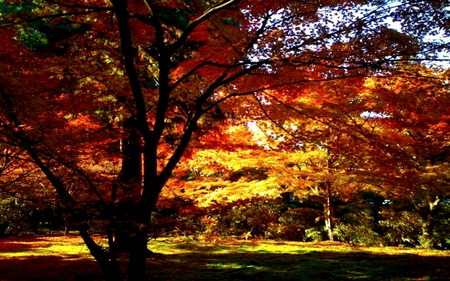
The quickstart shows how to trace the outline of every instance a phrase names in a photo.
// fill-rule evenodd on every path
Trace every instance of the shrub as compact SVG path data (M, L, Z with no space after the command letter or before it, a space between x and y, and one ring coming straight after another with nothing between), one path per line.
M217 218L217 222L215 226L217 232L226 235L240 235L251 232L253 236L256 236L266 238L275 238L276 234L278 231L276 226L279 217L284 206L284 204L276 200L259 197L253 197L255 198L239 200L225 205L217 210L221 213Z
M323 239L322 221L320 221L322 212L318 210L309 208L302 208L288 209L287 204L280 200L261 197L255 197L247 199L241 199L229 203L215 204L202 209L191 202L181 202L177 200L161 200L152 216L153 228L152 235L156 237L165 234L172 235L180 231L184 234L198 234L236 236L255 237L271 239L282 239L296 241L319 241Z
M309 228L305 230L305 238L304 242L310 241L315 242L319 242L323 240L323 237L327 235L328 234L324 233L324 229L322 228L316 227L314 228Z
M152 215L152 221L151 236L156 237L154 238L164 235L172 235L180 231L184 234L192 234L197 232L204 231L204 226L201 222L201 218L205 215L207 209L200 208L190 200L185 200L181 198L177 198L173 199L163 199L158 202Z
M318 227L320 223L320 219L322 215L322 212L318 210L309 208L296 208L294 209L290 209L280 215L279 222L282 228L281 238L288 240L295 241L318 241L322 240L320 228Z
M388 245L394 245L419 246L419 238L421 234L423 221L421 217L417 213L409 211L403 210L405 211L396 212L391 209L383 209L380 213L381 218L384 218L379 221L379 225L383 227L384 233L384 239Z
M421 237L419 237L419 241L421 244L421 246L427 246L426 244L431 243L431 245L428 245L434 248L446 250L450 249L450 202L446 202L444 201L438 205L437 213L434 218L432 223L433 227L433 230L431 234L431 239L424 239Z
M383 244L383 241L380 235L366 225L357 225L340 223L334 229L333 233L337 238L338 240L355 245L368 246L379 246Z
M369 207L365 206L356 206L352 210L347 213L340 218L340 222L333 231L333 233L338 240L352 244L365 246L374 245L378 246L383 244L383 240L379 233L375 232L376 225L374 221L373 215L373 211Z
M14 236L23 234L36 233L36 225L32 219L32 211L27 205L19 203L18 204L14 198L7 198L0 200L0 237L5 236Z

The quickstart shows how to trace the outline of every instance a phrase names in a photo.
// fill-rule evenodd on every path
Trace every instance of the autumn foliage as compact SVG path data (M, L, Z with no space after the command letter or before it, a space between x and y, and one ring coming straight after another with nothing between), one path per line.
M304 240L337 239L358 244L401 244L407 235L408 244L445 248L449 245L443 233L448 233L448 222L442 219L448 213L448 94L448 6L445 1L303 1L238 1L133 1L36 1L0 1L0 181L2 208L11 210L20 206L33 211L35 216L21 219L42 222L42 213L50 210L67 226L77 230L108 280L145 280L148 237L178 233L185 235L226 235ZM108 236L108 249L95 242L90 234L93 229ZM128 268L124 273L118 265L124 251L129 253ZM4 233L14 228L5 218L0 224Z

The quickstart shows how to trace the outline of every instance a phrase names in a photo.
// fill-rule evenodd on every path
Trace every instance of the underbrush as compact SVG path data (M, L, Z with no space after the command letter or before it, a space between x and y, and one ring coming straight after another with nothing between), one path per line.
M240 237L244 239L273 239L285 241L316 242L327 240L328 236L324 228L323 210L316 204L303 205L288 204L282 199L274 199L262 197L257 197L242 199L232 202L215 202L207 207L200 207L196 202L179 197L172 199L160 199L153 213L150 238L184 235L182 236ZM361 203L351 204L341 204L336 212L335 225L333 232L334 240L362 246L400 246L444 249L450 249L450 207L446 204L441 204L432 220L426 221L424 217L410 209L397 209L387 206ZM38 234L42 226L27 206L4 200L0 205L0 236L14 236L32 234ZM100 221L98 226L93 218L91 222L92 231L101 233L105 222ZM432 225L431 231L425 232L424 227ZM50 232L55 231L54 227L44 225L50 228ZM56 216L53 220L58 221Z
M289 204L280 199L270 199L262 197L247 198L228 203L218 203L202 208L198 207L195 202L178 199L172 200L163 200L158 204L153 217L152 237L156 237L168 235L193 235L228 236L241 237L245 239L276 239L286 241L319 242L328 238L324 228L323 211L318 208L300 207ZM450 249L450 223L448 218L450 213L447 206L441 207L441 211L435 218L433 222L434 229L430 236L425 239L423 229L425 222L420 215L410 210L395 210L387 206L377 206L359 203L340 206L333 233L335 240L362 246L400 246Z

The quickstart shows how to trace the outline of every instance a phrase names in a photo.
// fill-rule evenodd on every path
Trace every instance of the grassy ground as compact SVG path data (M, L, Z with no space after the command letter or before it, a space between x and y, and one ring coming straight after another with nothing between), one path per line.
M184 281L203 280L351 280L450 280L450 252L388 247L381 248L363 247L353 247L345 244L324 242L320 243L305 243L258 240L247 241L232 239L217 241L195 241L184 238L167 238L149 242L150 247L155 253L148 258L149 274L156 280L164 281L169 280ZM102 280L100 271L80 239L74 236L38 237L0 239L0 281L20 280L24 281L59 280L70 281L74 280L93 281ZM98 241L104 241L99 236Z

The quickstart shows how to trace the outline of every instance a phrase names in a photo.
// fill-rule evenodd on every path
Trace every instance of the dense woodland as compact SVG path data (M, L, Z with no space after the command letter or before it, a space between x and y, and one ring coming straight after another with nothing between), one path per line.
M42 227L65 228L79 234L109 280L144 280L149 240L166 235L185 235L193 239L231 236L243 239L261 238L303 241L337 240L362 245L399 245L446 249L450 248L450 177L450 73L449 69L450 3L446 0L427 1L263 0L184 1L168 0L38 0L0 0L0 235L36 234ZM123 252L129 253L128 269L123 273L117 263ZM95 243L93 233L108 236L108 248Z

